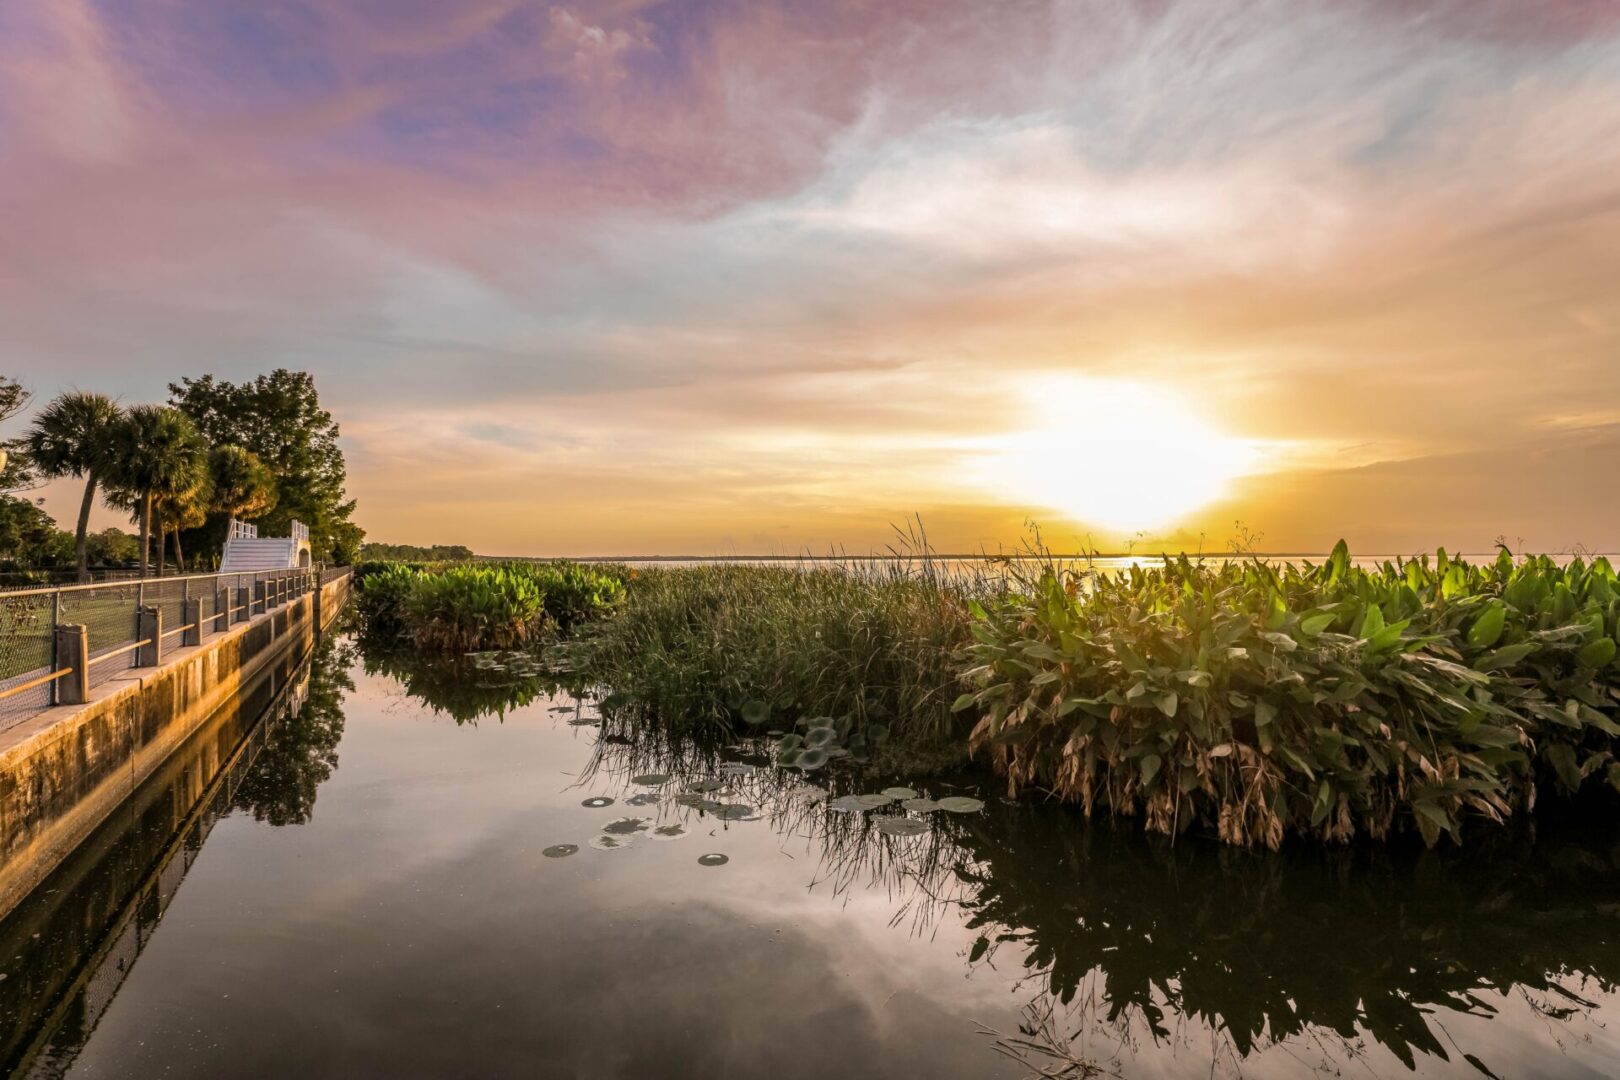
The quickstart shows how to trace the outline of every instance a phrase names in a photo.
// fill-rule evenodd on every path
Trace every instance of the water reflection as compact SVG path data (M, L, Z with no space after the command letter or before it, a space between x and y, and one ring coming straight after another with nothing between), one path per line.
M329 779L338 764L337 748L344 731L343 701L355 688L349 670L355 659L355 647L349 639L325 639L308 670L298 700L270 725L267 741L251 761L233 794L232 807L252 814L255 820L278 826L303 824L312 818L318 787Z
M407 695L428 706L434 714L449 716L458 724L470 724L491 716L502 721L508 713L545 699L563 688L554 676L541 672L537 655L523 653L492 654L482 659L475 657L425 657L407 648L364 641L362 650L365 674L388 676L398 681Z
M282 663L267 670L196 731L123 805L0 925L0 958L6 959L0 983L0 1072L37 1077L63 1076L73 1064L149 942L215 826L237 809L275 825L307 821L316 789L337 765L333 748L343 733L343 693L354 688L346 671L354 654L341 643L325 638L308 661Z
M1327 1071L1362 1056L1368 1039L1410 1068L1457 1060L1493 1076L1489 1053L1447 1028L1448 1017L1495 1018L1510 998L1553 1027L1608 1019L1600 1002L1620 981L1620 829L1572 820L1473 836L1467 849L1424 850L1396 845L1254 853L1198 843L1168 844L1122 825L1088 822L1067 807L992 799L982 815L927 814L929 832L913 837L886 835L874 822L895 805L869 814L833 812L830 799L848 791L877 791L895 780L820 774L810 788L796 772L766 768L741 774L727 770L727 762L764 762L754 746L701 746L607 724L620 740L599 743L587 777L608 792L638 773L669 773L675 791L712 777L726 784L712 799L750 802L781 834L804 837L821 853L814 879L834 892L886 889L899 921L926 935L941 918L960 918L980 935L966 958L968 966L1018 970L1031 994L1023 1032L1002 1037L1002 1047L1061 1076L1091 1074L1152 1047L1192 1046L1237 1070L1255 1053L1279 1045L1307 1046ZM910 784L937 799L965 781L952 777Z

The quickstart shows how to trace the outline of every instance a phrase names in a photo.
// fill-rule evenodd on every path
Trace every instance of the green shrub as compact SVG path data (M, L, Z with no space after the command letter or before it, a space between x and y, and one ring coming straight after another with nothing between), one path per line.
M532 575L500 567L461 564L436 573L418 573L404 599L403 612L406 630L416 645L443 650L508 649L528 644L539 636L545 620L544 594Z
M404 564L384 564L371 567L364 575L356 568L356 607L366 631L385 637L394 637L404 632L406 624L405 602L424 574Z
M357 606L365 632L385 640L404 637L419 646L439 650L507 649L538 641L549 626L567 630L610 609L622 597L624 589L620 575L577 564L525 563L462 563L435 565L400 563L373 563L357 568L358 592Z
M1149 830L1173 834L1197 824L1233 844L1277 847L1288 832L1341 841L1413 825L1431 845L1445 832L1456 838L1467 815L1499 821L1534 804L1539 789L1571 794L1593 779L1620 787L1615 738L1620 676L1615 664L1620 585L1606 560L1561 566L1545 558L1470 566L1445 557L1355 569L1342 543L1325 565L1203 564L1180 559L1115 577L1069 575L1051 566L1013 592L979 605L966 678L977 690L956 702L977 720L970 739L1016 787L1035 786L1116 814L1142 815Z

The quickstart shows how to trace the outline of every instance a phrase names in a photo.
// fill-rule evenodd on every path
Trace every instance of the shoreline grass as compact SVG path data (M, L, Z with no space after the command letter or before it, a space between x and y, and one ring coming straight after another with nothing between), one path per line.
M512 648L573 628L552 661L607 691L605 708L631 720L708 738L778 733L780 763L812 768L839 757L932 769L972 757L993 767L1014 794L1033 790L1093 811L1140 819L1146 830L1176 836L1193 829L1238 846L1277 848L1289 836L1339 843L1415 831L1431 846L1473 820L1500 823L1533 810L1537 800L1620 786L1620 582L1609 562L1501 556L1478 565L1440 555L1357 569L1342 543L1323 565L1181 557L1108 574L1052 557L988 563L976 573L953 572L924 556L838 566L715 565L604 572L567 563L383 569L362 579L360 608L374 630L440 649Z

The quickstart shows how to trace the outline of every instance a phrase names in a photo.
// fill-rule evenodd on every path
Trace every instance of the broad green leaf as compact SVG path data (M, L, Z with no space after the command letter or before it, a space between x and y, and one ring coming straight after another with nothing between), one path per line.
M1475 621L1468 631L1467 639L1470 647L1476 650L1483 650L1492 648L1502 636L1505 627L1507 611L1506 605L1498 601L1493 601Z

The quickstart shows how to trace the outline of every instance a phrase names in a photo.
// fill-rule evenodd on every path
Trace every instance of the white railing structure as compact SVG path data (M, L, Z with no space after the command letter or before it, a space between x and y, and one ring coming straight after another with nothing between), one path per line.
M295 541L299 541L304 543L308 543L310 539L310 534L308 526L294 519L290 525L290 538Z
M249 540L258 538L258 530L256 524L240 521L232 516L229 521L227 540Z

